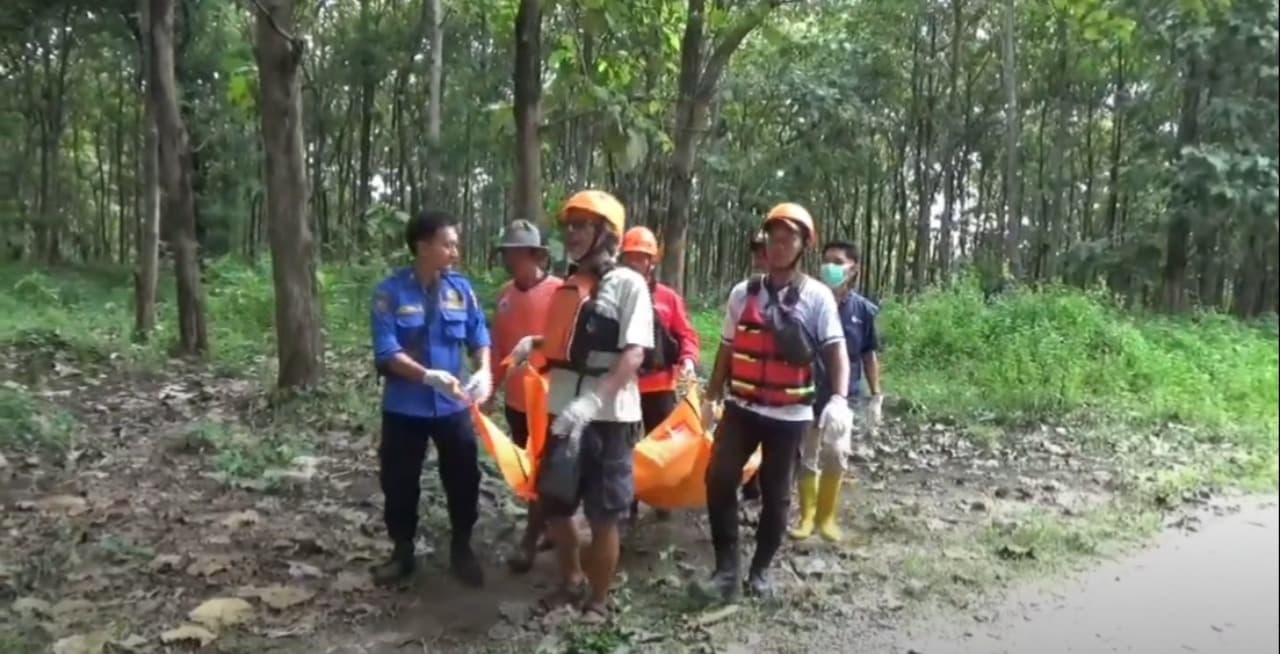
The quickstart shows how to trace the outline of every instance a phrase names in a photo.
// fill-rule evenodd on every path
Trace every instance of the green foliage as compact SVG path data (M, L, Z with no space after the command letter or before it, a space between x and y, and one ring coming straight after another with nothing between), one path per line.
M219 422L204 421L194 424L187 436L187 444L196 449L210 453L218 470L230 479L259 479L270 476L271 472L285 470L299 456L307 452L304 440L295 435L273 432L248 434Z
M20 385L11 381L0 382L0 448L17 450L48 449L59 451L66 449L70 443L72 434L76 424L74 418L50 404L34 397Z
M1183 319L1127 316L1100 297L1065 288L1015 291L986 301L973 284L963 284L950 291L932 291L909 303L888 305L881 315L887 389L922 403L930 412L985 419L1033 420L1088 413L1096 417L1147 422L1175 421L1221 434L1276 442L1278 387L1277 370L1280 365L1276 338L1264 328L1245 326L1232 319L1210 313Z
M594 628L580 627L569 630L562 651L568 654L609 654L625 649L630 639L625 633L615 627L604 627Z

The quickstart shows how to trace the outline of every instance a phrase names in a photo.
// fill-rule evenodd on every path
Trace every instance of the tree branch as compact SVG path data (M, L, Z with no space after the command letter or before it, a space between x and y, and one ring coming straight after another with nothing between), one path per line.
M711 100L732 55L751 32L761 25L767 16L776 8L784 4L795 2L797 0L762 0L727 29L720 40L715 46L706 62L695 93L696 101L705 103Z
M271 12L263 6L259 0L249 0L252 4L267 20L272 29L288 42L294 50L295 57L301 57L301 53L304 47L304 43L283 30L277 22Z

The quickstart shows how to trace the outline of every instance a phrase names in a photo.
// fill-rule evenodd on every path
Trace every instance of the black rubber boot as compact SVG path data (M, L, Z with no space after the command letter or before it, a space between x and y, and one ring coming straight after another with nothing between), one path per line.
M707 581L696 584L696 589L705 599L718 600L728 603L734 601L739 597L741 586L741 579L739 555L736 547L717 548L715 570Z
M763 600L768 600L774 598L776 594L776 587L773 582L771 576L767 569L753 570L749 573L746 583L748 592L753 596Z
M412 575L415 569L414 546L412 541L399 541L394 544L393 552L387 561L373 568L372 573L373 581L380 585L394 585L408 580Z
M772 554L760 551L759 544L750 566L746 583L746 587L749 594L761 600L770 600L776 596L776 587L769 571L771 566Z
M468 541L453 542L450 552L450 563L452 572L459 581L467 586L475 588L483 586L484 582L483 570Z

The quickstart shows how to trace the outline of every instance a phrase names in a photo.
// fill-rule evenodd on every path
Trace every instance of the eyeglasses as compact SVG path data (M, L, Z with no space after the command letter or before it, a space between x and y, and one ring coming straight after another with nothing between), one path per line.
M588 231L592 226L594 221L590 219L582 218L570 219L562 223L563 228L568 232Z

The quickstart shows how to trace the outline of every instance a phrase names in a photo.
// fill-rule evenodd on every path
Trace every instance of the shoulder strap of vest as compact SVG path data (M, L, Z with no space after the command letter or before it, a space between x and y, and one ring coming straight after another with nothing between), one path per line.
M801 286L806 282L807 275L800 273L788 285L783 291L782 301L785 306L793 307L799 303Z
M765 274L754 274L748 281L747 292L749 298L758 294L762 287L766 289L772 299L779 299L784 306L793 307L798 304L800 296L800 288L806 280L805 274L800 274L785 287L779 291L769 288L765 281Z

